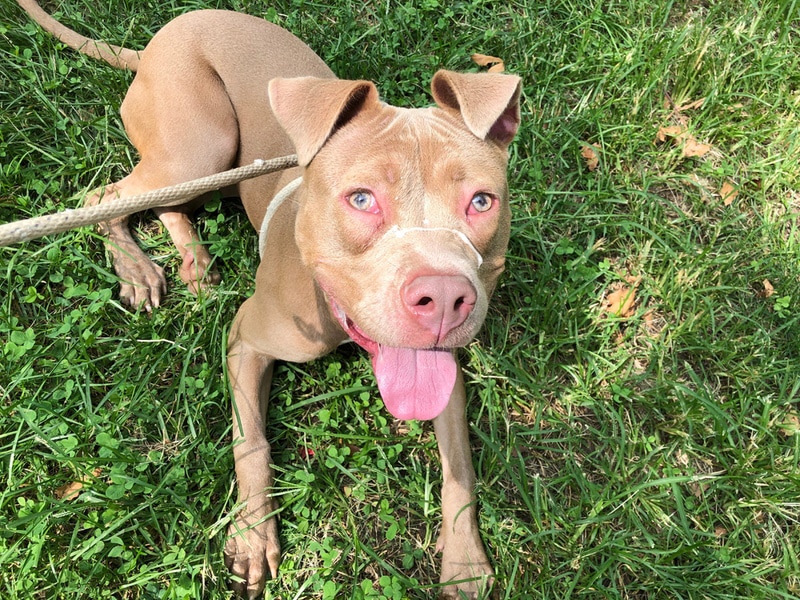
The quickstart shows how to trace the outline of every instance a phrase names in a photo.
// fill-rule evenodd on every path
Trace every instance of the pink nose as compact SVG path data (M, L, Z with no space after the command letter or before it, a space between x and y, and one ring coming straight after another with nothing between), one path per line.
M443 340L448 333L463 323L472 311L477 299L477 294L474 287L466 277L459 275L426 275L413 278L403 289L402 298L407 308L421 326L437 336L437 341Z

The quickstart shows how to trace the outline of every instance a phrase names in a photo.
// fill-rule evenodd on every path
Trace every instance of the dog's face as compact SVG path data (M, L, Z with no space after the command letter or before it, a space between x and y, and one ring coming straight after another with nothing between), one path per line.
M358 96L345 101L337 122L310 159L304 161L302 140L295 140L301 162L307 163L298 197L300 205L296 223L296 236L304 264L310 268L331 306L331 311L351 338L370 352L381 392L389 411L401 418L434 418L445 406L456 377L452 349L469 343L484 322L490 295L503 268L509 233L510 213L506 180L507 146L517 128L517 79L502 77L497 93L501 96L486 135L479 137L461 110L449 107L440 90L439 108L401 109L381 104L371 89L362 87ZM486 84L478 75L475 83Z
M438 108L413 110L382 106L358 115L325 144L305 172L296 232L304 263L310 267L332 303L344 312L354 331L381 345L425 349L435 347L449 348L466 345L477 332L485 317L489 296L503 267L510 220L505 172L506 152L477 138L451 115ZM401 290L419 276L462 275L474 289L472 308L464 321L448 331L427 329L409 310Z

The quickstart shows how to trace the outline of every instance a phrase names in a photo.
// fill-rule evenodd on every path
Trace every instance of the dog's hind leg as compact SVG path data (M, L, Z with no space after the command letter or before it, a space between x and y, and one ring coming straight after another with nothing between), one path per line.
M88 199L87 204L109 201L177 184L223 171L233 166L239 151L239 135L236 115L222 83L215 77L197 72L176 74L169 82L149 76L148 64L143 60L140 70L130 88L121 108L122 117L131 142L139 151L141 159L129 175ZM126 303L149 310L160 303L166 287L163 269L154 263L138 248L129 231L126 217L101 225L101 232L108 236L108 247L113 259L115 269L121 280L121 298ZM217 283L218 275L210 271L211 257L201 244L189 216L207 197L203 196L174 207L156 209L157 214L169 232L181 256L180 277L195 294L208 283Z

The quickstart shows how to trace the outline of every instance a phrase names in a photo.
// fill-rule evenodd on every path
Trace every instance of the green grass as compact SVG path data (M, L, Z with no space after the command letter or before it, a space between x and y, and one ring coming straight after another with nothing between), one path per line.
M436 68L471 69L470 52L498 55L525 81L522 128L513 149L509 174L515 213L508 265L481 338L464 350L482 530L505 599L616 598L697 599L800 597L800 408L800 3L784 2L516 2L326 3L294 1L85 2L62 0L48 4L65 23L105 40L140 48L169 18L196 7L225 7L266 17L305 38L341 77L374 79L386 100L402 105L427 103L429 78ZM0 349L0 598L228 598L222 547L234 499L228 396L223 370L226 327L254 285L255 236L237 208L216 202L199 216L202 235L220 261L223 284L198 300L177 280L178 257L165 235L147 216L135 221L143 245L169 271L171 287L164 306L150 316L129 311L116 300L117 284L100 241L89 228L0 250ZM281 576L267 586L269 598L430 598L437 580L438 458L430 425L394 423L380 405L368 361L357 349L347 347L323 360L277 368L268 430L278 468L284 562ZM9 1L0 5L0 222L76 206L85 191L126 174L135 160L117 113L131 75L78 56L38 30ZM714 148L702 157L683 158L678 146L654 143L658 128L676 123L672 107L702 98L702 107L684 111L692 135ZM633 311L627 318L603 314L603 299L629 278L639 278ZM590 172L580 154L583 144L599 144L599 169ZM727 208L716 193L728 179L739 193ZM85 479L78 497L59 499L58 488Z

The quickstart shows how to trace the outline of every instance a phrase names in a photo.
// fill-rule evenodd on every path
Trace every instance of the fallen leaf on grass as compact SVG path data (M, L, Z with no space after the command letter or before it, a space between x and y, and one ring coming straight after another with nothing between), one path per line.
M587 168L591 171L595 171L599 164L599 156L597 150L601 146L598 144L591 144L593 145L583 144L581 151L581 156L586 160Z
M765 289L759 295L765 298L771 297L775 293L774 287L768 279L766 279L762 282Z
M688 132L685 125L674 125L670 126L663 126L657 131L656 138L656 142L664 142L668 139L674 138L677 144L684 139Z
M685 104L679 106L674 109L677 112L682 112L688 110L698 109L698 108L702 107L705 101L705 98L700 98L700 99L693 101L688 102Z
M693 480L688 483L688 486L693 496L697 498L702 498L704 494L708 488L708 484L700 481Z
M734 200L738 194L738 191L733 184L729 181L725 181L719 190L719 194L722 199L725 206L729 206Z
M471 57L476 64L484 67L489 66L488 72L494 72L498 73L504 71L504 60L500 58L492 56L477 53L473 53Z
M626 318L631 316L634 312L633 308L636 300L636 285L631 286L624 286L608 294L603 305L603 309L606 314L611 314L618 317Z
M83 486L83 481L75 481L55 489L54 495L59 499L66 500L72 500L78 495Z
M692 101L686 101L684 104L678 105L674 102L670 93L665 91L663 105L665 109L670 110L675 114L680 115L683 111L698 109L704 105L706 99L705 97Z
M73 500L78 496L85 483L99 476L102 472L100 468L97 468L93 470L91 475L84 475L79 481L75 481L60 487L55 490L54 494L58 499L65 500Z
M656 142L663 143L668 139L672 139L675 145L682 145L682 157L698 157L707 154L713 147L709 144L701 143L689 132L686 124L688 119L683 118L680 124L660 127L656 134Z
M711 145L698 142L693 136L689 135L684 144L682 150L682 156L687 157L698 157L703 156L709 152L712 147Z
M800 417L796 414L789 414L779 426L783 435L787 437L790 437L797 434L800 434Z

